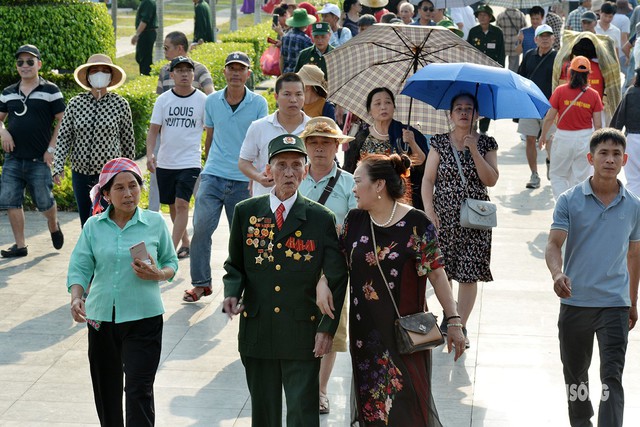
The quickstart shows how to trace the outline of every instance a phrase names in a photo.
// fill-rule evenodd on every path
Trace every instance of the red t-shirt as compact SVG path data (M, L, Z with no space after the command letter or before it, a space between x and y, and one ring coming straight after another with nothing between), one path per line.
M558 129L565 130L581 130L593 128L593 113L603 111L603 105L599 95L594 89L587 87L584 93L574 104L564 116L561 121L557 123ZM577 97L581 90L580 88L571 89L567 83L556 88L550 99L551 106L558 111L558 120L574 99Z
M604 95L604 81L602 73L598 63L590 59L591 67L591 71L588 77L588 82L589 86L596 90L602 99ZM563 65L561 71L560 80L569 81L568 72L570 62L566 61Z

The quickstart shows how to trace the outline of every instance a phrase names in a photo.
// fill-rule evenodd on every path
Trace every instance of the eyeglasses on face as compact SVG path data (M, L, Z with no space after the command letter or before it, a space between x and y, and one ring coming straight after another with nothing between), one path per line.
M28 59L26 60L17 60L16 63L18 67L23 67L26 62L27 66L31 67L35 65L35 61L32 59Z
M427 12L433 12L435 10L434 7L422 7L422 11Z

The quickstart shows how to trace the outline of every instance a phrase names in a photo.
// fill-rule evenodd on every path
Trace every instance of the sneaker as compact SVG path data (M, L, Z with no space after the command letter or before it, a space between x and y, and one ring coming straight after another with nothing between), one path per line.
M550 167L550 159L548 158L547 157L545 161L546 165L546 177L550 182L550 177L549 173Z
M533 172L531 175L530 181L526 184L526 188L531 189L536 189L540 187L540 178L537 172Z
M51 232L51 238L54 248L58 250L61 249L64 243L64 236L61 230L59 222L57 224L57 231Z
M9 248L10 249L0 251L0 255L4 258L22 257L27 255L28 254L28 250L26 246L22 248L18 248L16 243Z

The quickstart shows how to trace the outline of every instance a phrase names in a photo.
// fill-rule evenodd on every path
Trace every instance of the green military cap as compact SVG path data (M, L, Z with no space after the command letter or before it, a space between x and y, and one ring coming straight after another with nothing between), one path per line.
M492 8L488 5L484 4L480 4L476 9L474 13L475 17L477 18L479 13L487 13L490 17L490 22L494 22L496 21Z
M330 28L329 23L325 22L318 22L312 25L312 35L318 35L329 34L330 32Z
M269 163L273 157L278 154L286 152L298 152L302 154L306 157L307 153L304 143L298 136L291 134L283 134L271 140L269 143L268 153L269 153L268 159Z

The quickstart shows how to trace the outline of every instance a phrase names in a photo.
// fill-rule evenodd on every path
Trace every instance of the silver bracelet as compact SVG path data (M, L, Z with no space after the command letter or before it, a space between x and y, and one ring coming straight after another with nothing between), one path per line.
M461 323L449 323L448 325L447 323L447 328L454 327L458 327L462 328L463 326L463 324Z

